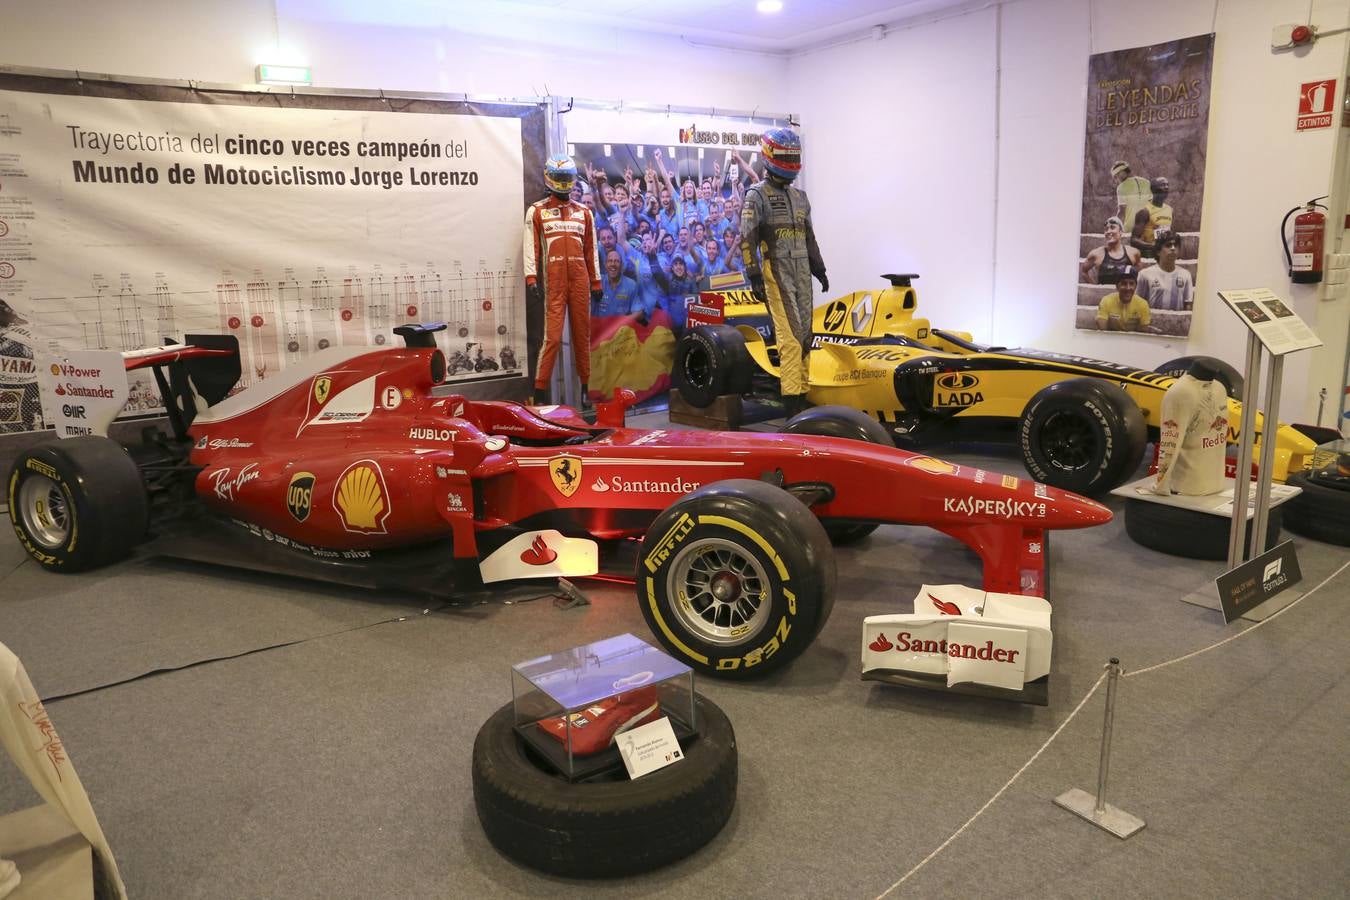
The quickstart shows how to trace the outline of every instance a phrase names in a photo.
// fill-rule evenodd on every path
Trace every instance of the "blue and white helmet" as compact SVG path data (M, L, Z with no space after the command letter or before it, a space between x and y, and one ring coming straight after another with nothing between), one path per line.
M559 194L569 194L577 179L578 171L575 163L571 157L565 154L555 154L547 159L544 168L544 178L546 185L550 191Z
M776 127L764 133L761 140L761 150L766 170L784 181L791 182L801 172L801 144L799 136L791 129L786 127Z

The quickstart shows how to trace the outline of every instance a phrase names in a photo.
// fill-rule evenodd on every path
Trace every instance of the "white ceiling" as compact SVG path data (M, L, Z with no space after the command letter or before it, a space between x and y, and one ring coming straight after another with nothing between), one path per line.
M782 11L766 15L755 11L756 0L510 0L499 5L529 8L535 15L565 18L575 22L587 20L613 27L680 35L713 43L743 48L789 52L861 32L874 26L911 18L940 9L962 5L966 0L782 0Z

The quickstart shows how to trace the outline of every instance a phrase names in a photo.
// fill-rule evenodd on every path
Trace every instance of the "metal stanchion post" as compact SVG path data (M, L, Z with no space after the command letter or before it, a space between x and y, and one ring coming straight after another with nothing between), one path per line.
M1105 794L1109 765L1117 684L1122 670L1118 659L1113 657L1108 664L1108 678L1096 797L1078 788L1071 789L1054 798L1055 803L1120 838L1128 838L1145 826L1145 821L1105 802Z

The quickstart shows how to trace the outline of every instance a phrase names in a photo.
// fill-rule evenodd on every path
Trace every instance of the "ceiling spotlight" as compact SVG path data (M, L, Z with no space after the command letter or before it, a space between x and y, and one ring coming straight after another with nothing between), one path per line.
M756 7L757 11L761 13L768 14L776 13L782 10L783 6L782 0L758 0Z

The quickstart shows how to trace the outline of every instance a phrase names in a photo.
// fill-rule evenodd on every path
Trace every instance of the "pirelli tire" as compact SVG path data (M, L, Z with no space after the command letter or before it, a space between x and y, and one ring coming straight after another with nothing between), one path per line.
M736 328L724 325L700 325L686 331L677 344L671 379L683 399L693 406L700 408L711 406L720 396L745 394L750 391L754 365L745 344L744 338Z
M636 580L640 609L656 638L671 654L703 674L731 679L747 679L769 674L801 654L815 638L832 610L836 573L833 550L823 526L803 503L779 487L761 481L738 479L711 483L680 499L657 517L645 536L637 565Z
M816 435L854 439L889 447L895 446L888 430L873 418L853 408L835 405L811 407L795 416L780 428L780 433ZM876 530L878 523L825 521L823 525L831 543L837 546L846 546L860 542Z
M16 458L6 482L6 495L13 526L21 544L38 563L51 571L69 573L91 569L125 558L147 532L149 512L148 498L140 471L124 447L107 437L87 436L61 440L27 449Z
M1147 443L1147 426L1142 412L1121 386L1095 378L1079 378L1053 383L1038 391L1026 406L1019 421L1019 444L1024 464L1034 480L1081 494L1100 495L1120 485L1138 469Z
M1341 546L1350 546L1350 490L1325 485L1310 477L1304 471L1289 474L1285 484L1301 488L1303 492L1276 509L1286 509L1288 514L1287 524L1290 531L1305 537Z
M1144 499L1128 498L1125 505L1125 523L1127 535L1140 545L1169 555L1200 560L1227 560L1231 521L1228 517L1162 504ZM1270 509L1267 521L1267 531L1264 551L1278 545L1283 521L1282 506ZM1250 540L1252 520L1248 520L1243 539L1245 547Z
M1243 376L1232 366L1217 358L1206 356L1187 356L1167 361L1154 369L1155 373L1172 377L1179 377L1189 371L1192 364L1198 362L1206 364L1218 373L1218 378L1230 398L1240 400L1244 385Z
M738 757L734 731L726 715L706 697L696 696L697 736L681 744L684 759L631 781L622 770L608 780L570 783L548 769L515 731L513 706L508 702L482 726L474 743L472 769L474 801L481 824L491 844L511 859L546 873L575 878L623 877L644 873L686 857L712 840L728 821L735 803L738 774Z

